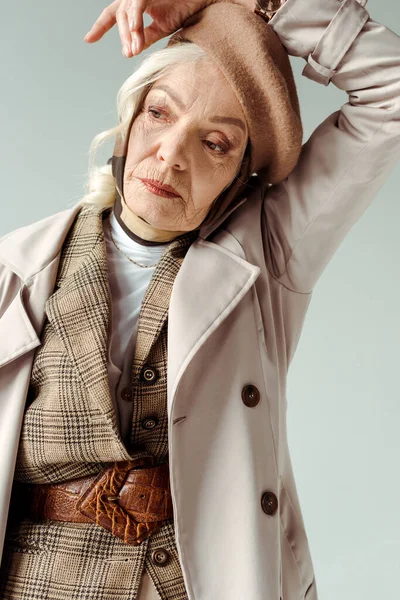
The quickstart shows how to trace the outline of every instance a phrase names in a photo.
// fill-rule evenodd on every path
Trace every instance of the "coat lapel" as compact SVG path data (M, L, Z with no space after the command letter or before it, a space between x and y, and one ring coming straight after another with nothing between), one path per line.
M168 412L171 417L175 395L180 381L188 365L200 348L204 344L215 329L228 317L252 286L260 274L261 268L247 261L240 245L234 237L223 230L217 243L198 238L190 247L175 281L170 300L168 320Z
M24 303L24 298L26 291L26 286L24 283L10 304L0 320L0 339L2 342L0 345L0 367L4 366L40 345L40 340L27 314Z
M63 248L59 271L56 283L56 290L46 303L46 314L65 347L69 357L87 389L90 396L116 430L117 426L116 416L109 385L107 366L108 331L111 301L109 288L107 254L103 232L102 220L104 209L90 207L82 210L67 237Z
M5 283L0 305L0 340L8 342L0 344L0 368L17 359L40 345L40 335L45 318L44 309L46 300L53 291L58 269L59 259L59 251L67 231L74 220L81 204L77 203L73 208L59 213L28 226L20 228L3 237L0 241L0 265L6 267L9 271L9 278ZM7 294L12 292L16 278L20 283L20 288L3 313L1 304L3 300L7 301Z

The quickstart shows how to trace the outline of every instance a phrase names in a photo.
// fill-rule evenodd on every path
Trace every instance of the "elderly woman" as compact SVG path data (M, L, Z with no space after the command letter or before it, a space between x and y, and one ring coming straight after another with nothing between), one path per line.
M102 142L116 135L113 157L103 168L91 167L88 194L72 208L12 232L0 240L0 314L1 532L4 539L0 599L193 600L317 600L317 585L292 470L286 435L286 378L316 281L346 234L365 211L400 156L400 37L371 19L362 1L290 0L256 8L250 2L143 2L114 2L100 17L87 39L96 42L116 21L128 57L173 32L167 47L148 56L122 86L118 96L118 126L94 138L92 154ZM305 77L349 91L348 103L328 117L303 146L300 112L288 54L306 59ZM143 29L143 11L154 17L152 26Z

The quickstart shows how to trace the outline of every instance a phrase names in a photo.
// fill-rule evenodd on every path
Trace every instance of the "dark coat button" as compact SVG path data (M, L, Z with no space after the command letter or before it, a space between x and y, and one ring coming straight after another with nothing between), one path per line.
M132 390L128 388L123 388L121 392L121 397L124 401L128 402L131 402L133 398Z
M242 390L242 399L245 405L249 407L253 407L257 405L258 404L260 399L260 395L259 391L256 386L250 385L246 385Z
M159 374L157 370L151 367L144 367L141 372L140 377L143 382L152 384L153 383L159 378Z
M159 566L163 566L168 563L170 557L169 552L164 549L160 548L158 548L152 552L152 560L155 564Z
M276 496L273 492L267 491L268 492L264 492L262 496L261 501L262 508L265 513L269 515L273 515L276 513L278 506L278 501Z
M156 417L146 417L142 422L142 427L145 429L150 430L154 428L158 423L158 418Z

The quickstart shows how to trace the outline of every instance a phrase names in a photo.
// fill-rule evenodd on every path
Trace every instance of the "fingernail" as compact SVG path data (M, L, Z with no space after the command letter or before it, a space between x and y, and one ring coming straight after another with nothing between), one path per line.
M132 53L135 54L137 50L137 44L136 40L133 40L132 43Z
M85 40L86 42L89 37L89 33L87 33L84 38L84 42Z
M128 58L129 56L129 46L125 45L124 44L123 50L124 56Z

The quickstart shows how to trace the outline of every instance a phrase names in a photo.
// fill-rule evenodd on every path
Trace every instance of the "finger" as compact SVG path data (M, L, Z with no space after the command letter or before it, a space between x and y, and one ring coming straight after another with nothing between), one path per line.
M127 0L126 5L126 10L128 17L129 30L133 31L139 28L142 24L142 16L146 9L146 7L150 0Z
M160 28L154 21L144 29L144 49L146 49L156 42L165 37L169 34L160 29Z
M128 26L131 32L132 38L132 54L139 54L143 49L144 45L143 16L148 0L135 0L128 2L126 10L128 17Z
M115 14L116 16L116 10L119 3L117 0L111 4L103 10L99 17L86 35L84 39L89 43L97 41L103 37L105 33L111 29L115 25L116 21Z
M128 17L125 9L117 10L116 17L117 25L122 45L123 53L127 58L132 56L131 48L132 44L132 36L128 24Z

